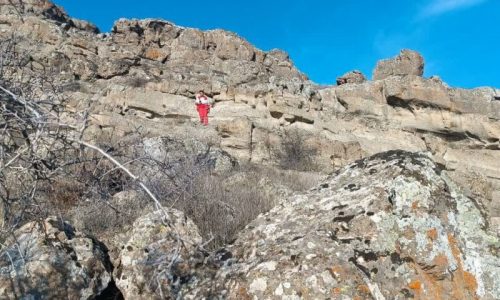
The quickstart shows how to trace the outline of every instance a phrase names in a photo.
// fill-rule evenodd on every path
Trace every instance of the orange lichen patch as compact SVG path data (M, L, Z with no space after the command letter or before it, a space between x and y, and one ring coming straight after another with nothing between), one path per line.
M245 287L240 287L238 290L237 295L238 293L238 299L248 300L252 299L247 290Z
M414 291L416 295L415 300L423 299L445 299L442 297L443 293L442 289L441 282L437 280L433 277L428 274L417 264L412 264L413 268L415 269L421 280L419 281L416 279L411 282L410 283L409 287ZM410 286L413 282L413 288ZM417 282L421 283L418 286ZM418 289L414 289L417 287L419 287Z
M414 293L415 299L419 300L421 299L425 299L421 296L422 294L422 285L423 285L421 281L417 279L413 279L408 285L408 286Z
M421 281L414 279L416 280L412 280L408 285L409 288L415 291L420 291L422 289L422 285Z
M159 60L163 58L164 54L161 50L154 48L149 48L145 51L144 56L145 58L153 60Z
M412 210L414 210L418 209L419 205L419 202L417 201L415 201L413 202L411 208L412 206Z
M337 287L335 289L334 287L331 291L332 294L337 295L341 294L342 290L341 288Z
M364 284L363 285L359 285L357 288L357 291L362 294L371 295L371 292L368 286Z
M341 275L343 272L343 270L341 266L334 266L328 269L328 270L335 279L339 279Z
M466 288L471 291L476 291L478 287L478 284L476 279L474 275L469 272L465 271L463 273L464 281Z
M458 248L458 244L455 238L450 234L448 234L448 240L454 257L457 262L457 269L454 273L453 280L453 292L454 296L458 299L478 299L476 292L478 286L474 275L468 272L463 270L463 268L460 256L460 249Z
M436 228L434 228L427 231L427 236L431 241L435 241L437 239L438 235L438 233Z

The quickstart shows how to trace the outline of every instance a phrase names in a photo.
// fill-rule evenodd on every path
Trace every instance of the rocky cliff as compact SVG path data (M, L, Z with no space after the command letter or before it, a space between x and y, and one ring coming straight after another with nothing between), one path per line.
M180 27L163 20L118 20L110 33L99 33L93 25L71 18L48 1L22 1L23 5L14 5L9 0L1 4L0 37L15 40L17 49L31 50L23 53L26 63L22 71L36 75L43 72L63 85L65 95L70 98L70 110L79 111L92 103L91 128L87 132L89 139L104 132L112 132L114 136L125 137L139 131L142 136L152 137L168 134L208 139L241 160L259 163L273 163L268 147L280 144L282 132L290 128L297 128L307 133L306 143L316 149L315 159L323 170L330 171L358 158L388 150L429 151L437 162L454 172L451 176L461 184L467 193L484 199L484 211L491 215L490 223L499 225L500 170L499 141L500 91L494 88L464 89L449 87L437 77L421 78L424 66L423 58L416 52L406 50L394 58L379 62L374 71L374 81L366 81L361 73L339 81L343 85L321 88L311 82L295 68L286 53L276 50L265 53L233 34L222 30L204 31ZM193 95L201 88L218 101L211 117L214 125L202 132L194 127L196 113L191 104ZM11 76L21 72L16 68Z
M315 292L320 299L329 292L364 298L391 299L400 297L468 299L476 296L485 299L498 299L498 254L490 249L498 249L494 236L500 229L500 90L493 88L462 89L450 87L437 77L423 78L424 59L414 51L404 50L396 57L381 61L375 67L371 81L357 70L339 77L336 86L321 87L310 81L295 67L286 53L279 50L261 51L234 34L221 30L204 31L181 27L164 20L118 20L110 33L102 33L91 23L73 18L47 0L0 1L0 47L3 53L13 53L19 64L1 66L4 78L29 78L35 83L50 81L68 101L67 111L73 113L89 110L89 127L84 133L86 140L97 140L104 135L117 139L153 139L164 136L187 137L221 148L241 162L276 165L276 158L270 150L285 144L286 131L301 132L317 168L327 174L364 157L375 156L339 171L319 188L284 203L243 233L229 251L239 259L229 268L217 268L200 277L200 284L188 291L178 285L165 289L177 294L241 298L250 297L297 297ZM193 107L193 94L202 89L216 100L209 128L196 126L196 112ZM100 292L103 285L86 283L86 287ZM383 156L376 153L393 150L425 153L391 152ZM481 226L467 223L476 218ZM256 241L245 250L246 241ZM39 93L43 94L45 86L41 83ZM274 245L273 238L284 243ZM197 232L191 237L198 242ZM298 271L308 275L297 277ZM372 229L365 233L360 227Z

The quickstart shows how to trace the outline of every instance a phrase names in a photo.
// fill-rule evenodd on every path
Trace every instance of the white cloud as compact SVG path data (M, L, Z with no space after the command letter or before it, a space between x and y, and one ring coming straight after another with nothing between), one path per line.
M489 0L432 0L423 8L420 14L420 18L423 18L440 15L454 10L462 9L478 5Z

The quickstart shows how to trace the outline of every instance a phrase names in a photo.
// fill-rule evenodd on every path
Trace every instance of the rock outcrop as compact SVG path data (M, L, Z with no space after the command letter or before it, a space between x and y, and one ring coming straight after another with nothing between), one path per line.
M15 238L9 239L2 247L3 254L0 258L0 293L2 299L91 299L105 292L112 284L112 266L107 255L107 250L105 246L96 240L77 231L68 224L56 218L49 218L44 221L27 223L13 233Z
M240 94L254 97L274 91L283 90L292 93L301 93L302 85L308 79L294 67L286 53L276 50L265 52L257 49L241 38L231 33L221 30L215 30L204 32L196 29L180 27L164 20L134 20L120 19L115 23L111 33L97 34L97 29L92 29L92 25L69 17L59 8L48 1L2 1L0 13L0 37L4 39L12 37L10 33L15 32L19 47L26 49L37 49L38 53L32 57L32 65L53 69L57 65L57 76L69 80L92 80L125 77L132 86L153 85L154 89L165 93L193 96L196 91L203 89L209 94L231 99Z
M202 243L196 225L181 212L169 209L163 209L144 216L136 220L132 226L132 230L127 234L128 240L122 245L117 264L114 274L116 285L126 299L165 299L175 295L183 284L189 281L193 275L191 269L196 258L195 251ZM166 214L169 218L168 222L165 218ZM200 260L203 261L203 255Z
M423 76L424 66L424 61L422 56L418 52L411 50L406 49L401 51L399 55L391 59L383 60L378 62L376 67L373 73L373 80L381 80L394 75L399 76L412 75L419 76Z
M349 136L359 142L368 155L391 149L403 149L411 151L430 151L435 160L454 173L449 175L459 182L466 192L481 197L485 206L496 206L499 200L492 191L496 191L500 188L498 175L500 156L498 138L500 134L500 104L494 97L498 90L490 88L481 88L470 90L449 88L437 79L425 79L418 76L393 76L382 80L355 85L347 85L321 90L323 104L330 103L327 108L333 112L355 117L338 126L345 128ZM479 192L475 187L479 179L488 187ZM336 132L338 136L345 136L342 130L328 126L329 130ZM498 218L497 210L490 208L491 218ZM472 180L467 174L479 174L471 176L477 179ZM494 219L489 219L490 223L495 223Z
M351 83L358 84L365 82L366 80L365 76L363 75L361 71L355 70L347 73L337 78L336 82L338 86L339 85Z
M338 171L316 188L302 195L296 195L255 220L241 233L235 243L227 247L224 263L213 278L200 278L202 283L184 294L185 299L199 299L205 297L232 299L298 299L302 298L321 299L333 298L344 299L498 299L500 295L500 273L498 251L499 240L485 231L485 221L474 200L461 194L443 171L426 155L401 151L390 151L357 161Z

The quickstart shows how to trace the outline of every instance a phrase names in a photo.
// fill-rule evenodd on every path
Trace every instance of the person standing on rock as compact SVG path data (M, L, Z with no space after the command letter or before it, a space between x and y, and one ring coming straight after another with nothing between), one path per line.
M205 126L209 125L208 124L208 113L210 112L210 108L213 107L211 99L202 91L199 91L195 96L195 103L200 119L201 124Z

